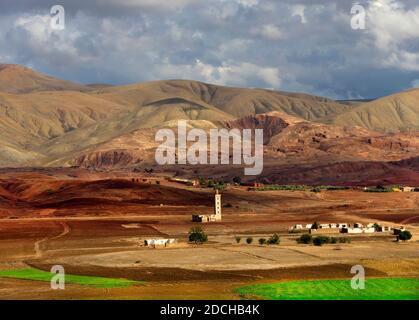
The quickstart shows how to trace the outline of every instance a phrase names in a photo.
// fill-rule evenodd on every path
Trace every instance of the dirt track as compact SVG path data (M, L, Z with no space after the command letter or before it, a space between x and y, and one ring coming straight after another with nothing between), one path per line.
M211 240L208 245L153 250L142 247L142 239L146 237L172 237L186 243L192 213L210 213L212 209L212 191L205 189L196 189L172 183L160 186L155 183L132 187L131 182L103 182L96 183L92 175L88 184L79 180L37 176L26 180L22 184L8 185L8 199L0 201L0 269L18 268L30 265L47 270L54 264L63 264L68 273L127 278L149 281L145 286L126 289L102 290L69 285L65 293L51 293L46 284L10 279L0 279L0 297L35 298L99 298L239 298L230 291L235 286L250 283L293 279L346 278L351 276L347 268L356 263L365 264L369 276L405 275L419 277L418 260L418 227L419 193L372 194L354 190L321 192L322 193L281 191L257 192L235 187L223 192L223 204L229 204L229 208L223 208L223 222L203 225ZM328 245L320 248L295 244L297 234L288 234L288 227L297 223L312 223L313 221L326 222L376 222L392 226L403 224L414 233L414 239L409 244L395 243L393 235L351 236L352 244ZM281 244L277 247L261 247L256 244L259 237L268 237L274 233L281 234ZM136 201L139 196L150 196L149 192L155 193L156 204ZM62 198L72 199L73 206L60 207ZM250 235L254 238L254 245L246 245L243 240ZM242 243L238 246L233 238L237 235L242 236ZM111 197L112 201L100 203L102 197Z

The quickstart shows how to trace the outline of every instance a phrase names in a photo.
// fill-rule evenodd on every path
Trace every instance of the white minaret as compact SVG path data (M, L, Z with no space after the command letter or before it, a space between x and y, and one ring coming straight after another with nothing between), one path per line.
M221 212L221 193L220 195L218 189L216 189L215 199L215 203L214 212L216 221L220 221L222 217Z

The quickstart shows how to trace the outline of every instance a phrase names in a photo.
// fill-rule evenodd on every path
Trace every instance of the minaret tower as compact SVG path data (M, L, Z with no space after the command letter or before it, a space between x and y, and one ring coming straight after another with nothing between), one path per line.
M217 188L216 190L215 199L215 203L214 212L216 221L221 221L222 216L221 213L221 195L218 190Z

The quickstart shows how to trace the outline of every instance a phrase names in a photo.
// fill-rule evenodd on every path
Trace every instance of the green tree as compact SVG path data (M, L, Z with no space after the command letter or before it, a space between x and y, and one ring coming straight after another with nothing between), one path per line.
M381 230L381 226L377 223L374 223L373 228L374 226L375 231L378 232Z
M309 234L304 234L300 236L297 240L298 243L308 244L312 242L312 236Z
M253 238L252 237L248 237L246 240L247 244L251 244L253 242Z
M192 227L189 232L189 241L192 242L201 244L208 241L208 237L201 227L199 226L195 226L197 227Z
M410 231L404 230L406 231L401 231L398 235L397 239L399 240L406 241L410 240L412 237L412 235Z
M323 244L330 243L330 238L326 236L318 236L313 239L313 244L317 246L322 246Z
M240 176L237 176L233 178L233 182L237 184L241 184L241 180L242 181Z
M319 226L318 222L314 222L311 227L311 229L318 229L319 227Z
M241 239L241 237L240 236L236 236L235 239L237 243L240 243Z
M258 240L260 245L262 245L266 244L266 239L265 238L261 238Z
M271 245L275 245L280 243L280 237L277 235L279 234L275 234L273 235L268 239L267 243Z

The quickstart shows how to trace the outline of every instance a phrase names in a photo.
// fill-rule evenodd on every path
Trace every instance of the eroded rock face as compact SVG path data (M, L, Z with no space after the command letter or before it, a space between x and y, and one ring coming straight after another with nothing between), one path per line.
M280 133L284 129L288 127L289 125L304 121L303 119L299 119L285 114L280 112L273 112L265 114L251 115L234 120L225 122L225 126L230 129L232 128L245 129L264 129L264 145L268 144L272 137Z
M81 156L75 160L75 165L82 168L110 168L126 166L132 164L135 160L132 154L131 154L126 150L110 150L106 151L101 151L85 154Z

